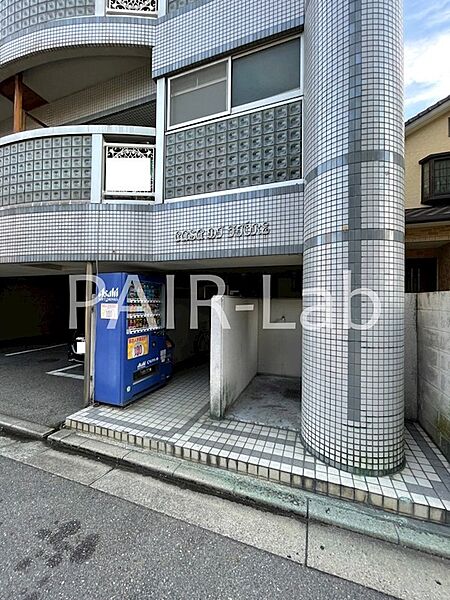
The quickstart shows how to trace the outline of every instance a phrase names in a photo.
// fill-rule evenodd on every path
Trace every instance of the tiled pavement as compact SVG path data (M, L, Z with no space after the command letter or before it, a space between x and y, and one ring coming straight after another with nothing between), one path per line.
M167 386L123 409L98 405L81 410L67 419L66 426L131 444L164 452L193 461L201 462L333 496L370 504L393 512L441 523L450 523L450 466L442 454L418 425L409 423L405 432L406 444L406 465L402 472L393 476L377 477L357 476L329 467L306 452L296 431L229 420L216 421L209 418L209 383L208 368L199 367L178 374Z

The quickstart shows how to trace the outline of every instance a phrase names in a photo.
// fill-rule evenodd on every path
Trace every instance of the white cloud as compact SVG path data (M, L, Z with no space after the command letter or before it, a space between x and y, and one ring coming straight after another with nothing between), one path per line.
M450 54L450 32L441 32L431 38L406 42L405 48L405 68L406 106L423 102L425 107L450 94L450 69L448 61Z
M425 6L423 0L415 1L409 0L405 0L405 21L407 25L415 26L419 35L436 27L442 28L450 19L450 0L429 0Z

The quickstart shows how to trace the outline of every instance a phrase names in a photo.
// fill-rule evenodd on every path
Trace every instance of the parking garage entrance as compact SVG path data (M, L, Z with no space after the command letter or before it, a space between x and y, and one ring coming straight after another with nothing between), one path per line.
M301 356L301 336L299 322L301 286L301 268L296 265L284 266L237 268L206 269L189 273L185 270L174 271L174 324L166 333L174 343L174 374L169 384L132 404L122 413L130 415L148 405L150 411L149 422L158 423L158 418L192 419L200 413L254 423L271 423L290 428L296 427L299 421ZM83 408L84 358L75 363L70 348L75 337L84 338L84 308L78 309L78 330L69 329L69 276L48 268L40 276L0 277L0 366L3 384L0 393L0 413L50 426L57 426L68 416ZM233 309L228 316L232 323L231 334L218 335L211 320L211 307L204 305L219 292L213 277L221 278L224 283L224 301ZM264 329L262 321L263 275L270 276L270 319L272 323L296 322L295 330ZM211 401L214 381L217 391L217 374L221 376L219 383L228 395L220 414L214 413ZM76 299L80 302L85 299L84 283L79 282ZM253 304L253 313L234 309L242 303ZM195 327L191 327L193 300L198 302ZM100 269L111 271L117 266L101 265ZM84 268L80 265L72 271L79 274ZM218 361L220 368L211 367L211 361ZM193 297L191 275L196 279ZM133 265L137 273L145 271ZM239 343L239 352L232 346Z
M149 439L160 434L167 440L191 435L191 430L203 419L215 419L295 430L299 430L300 416L301 335L299 319L301 308L301 269L297 266L288 267L254 268L205 269L201 272L176 271L173 282L173 327L167 328L167 334L174 345L174 375L167 384L123 408L112 407L105 404L91 406L69 417L67 424L72 427L78 427L133 442L136 438ZM218 300L224 304L222 308L230 327L222 331L216 325L216 312ZM263 301L264 277L269 278L270 294L268 313ZM224 282L223 294L218 297L218 278Z
M58 426L69 414L83 407L83 364L69 362L68 349L73 333L69 328L69 284L68 275L51 275L14 277L8 276L0 277L0 371L1 375L0 398L0 413L8 416L49 426Z

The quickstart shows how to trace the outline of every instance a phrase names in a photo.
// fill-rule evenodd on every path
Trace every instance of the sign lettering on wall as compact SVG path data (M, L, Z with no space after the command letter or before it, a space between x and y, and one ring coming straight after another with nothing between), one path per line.
M246 237L264 236L270 234L270 225L268 222L260 223L255 223L247 222L242 224L223 226L215 226L204 228L179 230L175 232L175 242L180 243L237 238Z

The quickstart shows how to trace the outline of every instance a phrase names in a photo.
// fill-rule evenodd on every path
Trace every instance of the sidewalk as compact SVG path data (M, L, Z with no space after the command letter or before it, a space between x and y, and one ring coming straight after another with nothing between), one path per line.
M23 460L30 464L70 479L75 468L77 482L97 481L99 472L109 472L111 468L123 473L135 471L180 486L265 510L275 514L287 514L307 523L330 525L359 534L372 538L442 558L450 559L450 527L405 517L364 505L318 494L240 473L205 465L110 439L66 429L55 431L37 431L24 421L18 422L2 423L4 430L26 437L36 437L38 441L20 440L11 446L16 448L13 458ZM14 440L9 441L0 435L0 446L8 446L1 454L9 456L9 446ZM36 451L42 458L48 457L48 464L34 463L33 458ZM145 490L140 489L139 494L145 494ZM88 468L81 467L86 463Z
M176 457L142 449L134 449L124 443L112 440L102 441L96 436L74 432L66 429L49 435L48 442L57 449L63 449L99 459L115 467L136 471L185 487L256 507L277 514L291 515L309 523L319 523L333 526L397 545L427 553L442 558L450 559L450 527L391 514L374 508L319 495L314 493L237 473L193 463Z
M274 427L244 423L232 420L214 421L209 416L209 389L208 370L200 367L179 374L168 386L123 409L104 406L93 406L80 411L66 419L66 427L79 432L93 434L100 440L115 440L136 448L156 450L167 455L267 480L288 486L384 509L389 512L437 523L450 523L450 467L443 455L418 425L410 423L405 431L407 464L402 472L393 476L377 477L357 476L329 467L306 452L301 443L298 432Z
M20 504L8 524L14 532L4 553L7 561L18 551L20 558L36 554L32 569L21 576L28 579L32 571L41 579L42 569L51 554L42 555L42 538L33 536L33 524L37 520L50 531L59 532L63 524L78 519L85 531L102 534L104 552L93 557L94 571L100 584L111 579L104 571L111 562L111 542L118 556L127 553L127 541L132 549L131 560L122 570L129 575L137 549L148 553L155 544L164 564L174 563L166 559L175 543L175 554L185 546L191 562L196 545L191 534L186 538L180 529L189 524L199 531L217 533L221 540L230 539L240 543L223 554L203 538L200 545L213 569L222 566L221 573L228 572L221 557L234 556L229 568L240 568L239 548L258 548L264 552L271 565L278 555L287 567L289 561L363 585L366 600L372 597L371 589L405 600L447 600L450 583L449 561L441 557L449 554L449 528L385 514L378 510L366 508L238 474L140 450L131 450L120 443L106 443L64 429L56 434L53 448L48 442L17 440L0 435L0 460L3 477L12 484L1 489L5 505ZM300 595L299 582L308 577L308 571L299 571L296 586L297 597L323 598L319 588ZM64 452L62 442L75 443L77 439L90 447L82 452ZM161 544L145 527L147 518L168 542ZM335 586L329 598L357 598L351 590L344 594ZM109 539L108 532L119 522L124 525L113 542ZM124 462L102 459L107 454L125 454ZM44 506L36 501L36 495L48 494L49 485L52 492ZM260 597L267 597L267 586L259 580ZM146 509L136 520L131 517L137 506ZM80 578L71 577L68 588L79 598L73 587ZM68 548L78 545L77 534L70 538ZM185 581L190 581L192 571L188 560ZM161 522L161 517L173 519L176 534L168 521ZM91 581L91 568L81 582ZM280 596L279 586L269 597ZM61 563L60 577L68 574ZM22 539L17 540L17 531L23 531ZM288 515L280 513L284 507L289 511Z

